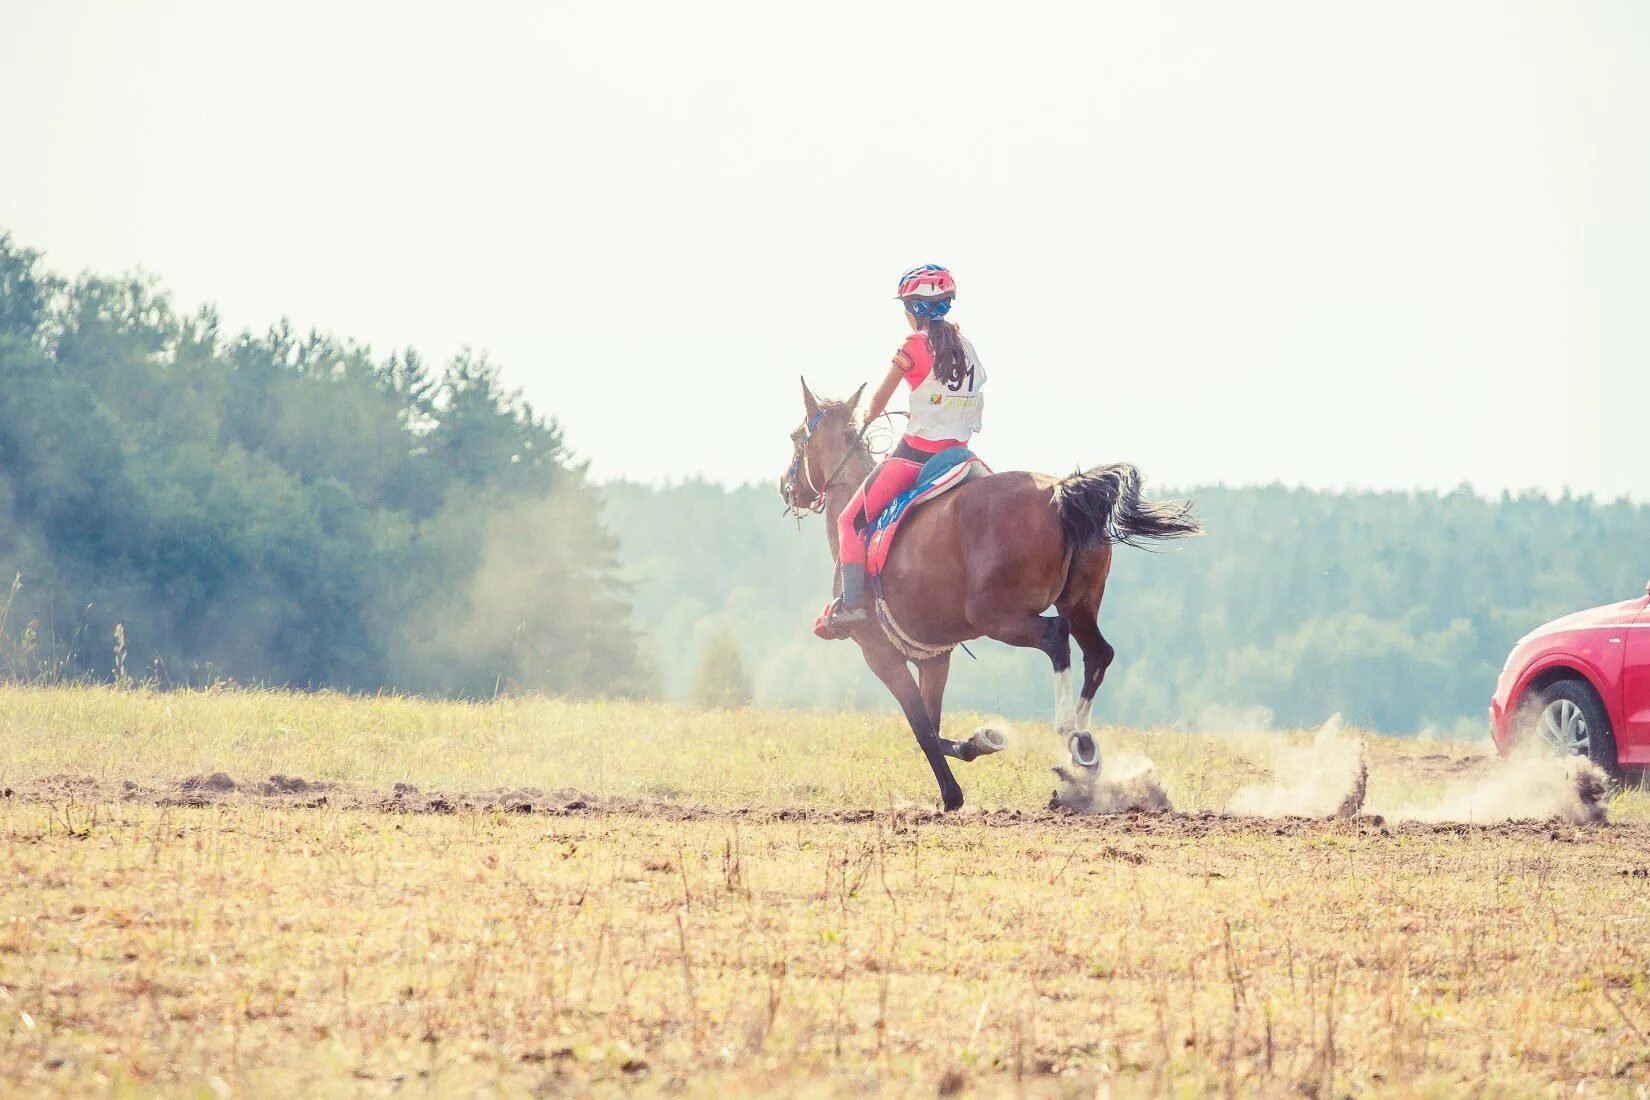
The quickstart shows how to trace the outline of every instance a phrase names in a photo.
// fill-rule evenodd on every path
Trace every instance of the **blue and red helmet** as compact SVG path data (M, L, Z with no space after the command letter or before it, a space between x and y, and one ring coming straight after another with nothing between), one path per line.
M935 264L924 264L906 271L900 278L897 297L906 300L913 299L926 300L954 298L956 292L955 280L945 267Z

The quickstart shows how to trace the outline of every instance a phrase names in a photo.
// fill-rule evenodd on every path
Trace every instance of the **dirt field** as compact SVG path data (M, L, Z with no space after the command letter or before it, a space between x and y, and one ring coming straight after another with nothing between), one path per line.
M1043 809L1051 783L1038 749L970 765L962 781L981 809L943 818L924 809L926 775L890 719L842 719L836 756L806 745L833 718L800 716L797 752L764 760L789 715L701 715L664 708L586 709L541 701L468 708L266 695L124 696L111 692L0 692L0 1069L0 1094L338 1095L520 1093L1196 1095L1643 1095L1650 1087L1650 828L1636 791L1611 801L1612 823L1425 824L1381 819L1242 819L1210 814L1240 785L1269 777L1265 741L1114 732L1106 742L1151 754L1180 813L1082 817ZM1500 766L1471 746L1368 739L1370 803L1423 802ZM700 750L667 774L655 754L638 756L634 774L602 737L619 729L637 743L688 741ZM653 790L666 776L700 796Z

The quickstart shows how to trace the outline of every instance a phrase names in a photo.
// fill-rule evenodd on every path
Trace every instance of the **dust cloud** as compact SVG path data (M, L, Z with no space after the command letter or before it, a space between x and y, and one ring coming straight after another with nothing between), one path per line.
M1352 817L1361 811L1369 778L1364 742L1343 729L1338 715L1319 728L1306 745L1280 744L1272 749L1269 767L1273 779L1240 789L1227 802L1222 812L1233 817Z
M1134 812L1172 812L1173 805L1159 778L1153 760L1137 754L1121 753L1116 755L1104 754L1099 774L1072 765L1062 764L1051 768L1060 782L1048 802L1048 809L1100 815ZM977 728L974 741L990 740L1002 745L1001 751L1017 754L1047 750L1061 742L1047 734L1035 735L1008 723L999 721Z
M1609 788L1607 776L1595 765L1581 756L1560 756L1531 749L1503 760L1491 760L1481 773L1450 782L1436 799L1429 803L1405 805L1381 814L1389 820L1446 823L1490 824L1507 821L1561 820L1579 825L1606 821L1605 799Z
M1155 764L1144 756L1124 753L1107 758L1099 775L1081 769L1057 767L1053 770L1062 782L1051 797L1049 808L1066 810L1084 814L1114 814L1130 812L1172 812L1172 804L1157 775Z

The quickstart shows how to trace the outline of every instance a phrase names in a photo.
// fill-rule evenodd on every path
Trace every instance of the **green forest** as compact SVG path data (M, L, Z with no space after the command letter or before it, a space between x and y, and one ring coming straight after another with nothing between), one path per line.
M466 352L438 366L409 349L382 355L347 339L275 325L263 332L226 333L211 308L183 311L147 277L56 276L35 253L0 235L0 570L18 581L0 597L0 675L15 679L62 677L173 685L223 682L479 697L514 691L693 698L720 705L883 708L890 705L849 644L817 641L809 629L832 581L821 521L786 521L773 486L595 484L552 418L523 402L484 354ZM1640 593L1650 570L1650 506L1562 497L1210 487L1159 490L1194 497L1208 536L1156 553L1119 549L1101 621L1119 655L1096 707L1103 721L1221 729L1314 724L1335 713L1382 730L1476 733L1500 663L1517 636L1555 614ZM948 707L1042 717L1053 703L1046 661L1040 655L980 642L954 663Z
M96 676L171 684L221 681L476 696L509 689L605 693L646 692L655 678L640 662L613 540L602 524L600 493L568 454L558 427L508 391L484 355L462 354L437 369L410 350L381 357L354 343L277 324L264 333L225 334L210 308L183 314L148 279L86 276L69 282L44 270L39 255L0 237L0 567L19 581L4 609L4 671L13 677Z

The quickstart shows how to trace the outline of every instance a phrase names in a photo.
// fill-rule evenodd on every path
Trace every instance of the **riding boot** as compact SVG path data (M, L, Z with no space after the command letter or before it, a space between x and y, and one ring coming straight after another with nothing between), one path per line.
M841 565L842 594L836 610L832 616L832 625L848 627L858 625L867 621L865 594L866 566L855 564Z

